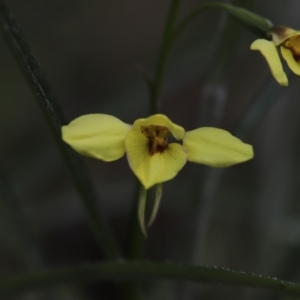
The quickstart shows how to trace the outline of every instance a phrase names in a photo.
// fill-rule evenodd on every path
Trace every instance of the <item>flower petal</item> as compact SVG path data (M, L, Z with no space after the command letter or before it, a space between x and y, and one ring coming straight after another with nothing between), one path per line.
M103 114L91 114L87 115L84 115L74 120L68 125L62 127L62 139L80 154L106 161L113 161L119 159L125 154L125 138L131 129L131 126L112 116Z
M291 50L288 49L281 46L280 48L281 52L281 53L283 57L287 63L289 67L295 74L300 76L300 66L299 62L296 61L291 51Z
M187 154L181 145L176 143L169 144L167 149L162 153L156 153L152 155L149 154L148 146L148 139L138 130L133 129L128 134L125 142L127 155L130 167L147 190L154 185L172 179L186 163L187 158Z
M186 132L183 141L183 145L186 149L188 153L188 161L207 165L213 167L226 167L249 160L253 157L253 150L251 145L246 144L226 131L221 129L208 127L203 127L195 130Z
M288 80L286 75L282 67L282 66L279 55L277 51L276 47L273 42L262 39L257 39L250 46L251 50L259 50L261 53L265 58L266 59L269 66L272 74L275 79L279 84L283 86L287 86L288 84Z
M139 119L134 122L133 127L135 129L140 130L142 126L156 125L165 126L167 127L175 138L175 139L180 140L183 138L185 131L183 127L179 126L172 122L169 118L164 115L160 114L156 114L144 119Z

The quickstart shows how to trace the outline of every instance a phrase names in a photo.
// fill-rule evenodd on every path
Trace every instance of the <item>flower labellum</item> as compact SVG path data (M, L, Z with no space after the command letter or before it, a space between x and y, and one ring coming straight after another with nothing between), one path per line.
M280 46L280 51L282 56L293 73L300 76L300 31L297 31L291 28L280 26L275 26L271 29L270 34L272 38L272 42L264 39L257 39L252 43L250 48L253 50L259 50L265 58L270 68L272 74L275 79L280 85L284 86L288 86L288 80L286 75L282 67L281 61L277 50L275 46Z
M133 125L129 125L112 116L103 114L92 114L82 116L74 120L68 125L62 127L62 139L80 154L96 158L105 161L113 161L119 159L126 153L130 167L145 188L148 189L157 184L173 179L182 168L189 161L214 167L226 167L249 160L253 157L253 151L252 146L244 143L224 130L215 128L205 127L185 132L184 128L175 124L167 117L161 114L156 114L144 119L139 119L134 122ZM168 137L172 137L176 142L168 142Z

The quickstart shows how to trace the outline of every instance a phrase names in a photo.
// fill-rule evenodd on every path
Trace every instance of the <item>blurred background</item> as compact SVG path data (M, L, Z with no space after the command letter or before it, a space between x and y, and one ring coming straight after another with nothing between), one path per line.
M219 10L208 10L191 23L181 34L172 49L160 99L160 112L167 114L173 121L189 130L203 126L213 126L226 129L254 146L255 158L251 161L222 170L218 170L188 163L175 179L165 184L161 206L156 221L148 232L144 257L148 260L213 265L300 282L300 204L298 195L300 191L300 119L299 78L289 73L289 88L280 87L271 76L265 60L258 52L249 50L250 45L257 37L230 19L226 13ZM141 67L153 76L170 1L138 0L121 1L37 0L6 0L42 67L69 121L81 115L92 113L111 114L128 123L149 114L149 89L140 71ZM91 233L84 208L36 100L2 36L0 38L0 275L4 276L28 269L72 265L102 260L102 256ZM111 225L120 244L124 245L135 194L135 179L124 157L118 161L106 163L88 158L84 159L99 195L101 209ZM142 284L142 299L246 299L292 299L281 294L268 291L228 286L156 281ZM273 0L271 6L269 1L239 0L232 3L246 7L271 20L274 24L300 28L299 14L300 4L297 0ZM48 296L54 299L115 299L114 287L109 284L86 286L65 286L49 291ZM198 6L209 1L185 0L181 8L180 20ZM34 291L7 298L21 300L42 299L39 293ZM28 240L33 240L37 246L27 255L23 250Z

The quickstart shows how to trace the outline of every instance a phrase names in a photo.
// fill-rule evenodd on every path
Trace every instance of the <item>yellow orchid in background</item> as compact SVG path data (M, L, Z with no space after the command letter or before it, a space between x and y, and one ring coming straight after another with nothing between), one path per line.
M275 46L280 46L280 50L283 57L287 63L292 72L299 76L300 76L300 32L288 27L274 26L270 32L270 34L272 37L272 42L264 39L258 39L253 42L250 47L253 50L259 50L266 59L271 71L272 75L280 85L284 86L288 86L288 80L286 75L282 67L281 61L277 50Z
M157 184L170 180L175 177L185 164L189 161L214 167L226 167L249 160L253 157L253 150L251 145L246 144L226 131L221 129L206 127L199 128L194 130L185 132L184 128L175 124L167 117L161 114L156 114L144 119L138 119L131 125L125 123L113 116L104 114L92 114L82 116L74 120L68 125L62 127L62 139L80 154L109 162L121 158L126 152L129 164L132 170L146 190ZM169 143L168 138L174 139L174 142Z

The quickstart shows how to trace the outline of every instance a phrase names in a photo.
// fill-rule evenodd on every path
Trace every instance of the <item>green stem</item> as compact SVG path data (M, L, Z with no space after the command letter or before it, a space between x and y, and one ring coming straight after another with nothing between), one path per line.
M67 123L65 118L57 103L56 97L52 93L50 86L38 62L33 55L27 42L15 20L13 19L12 14L2 0L0 0L0 24L5 37L10 48L23 72L26 79L35 96L54 135L57 144L72 175L73 180L82 199L84 206L89 217L90 224L95 237L104 255L108 258L115 258L119 256L119 250L110 229L103 216L99 213L98 200L93 185L88 175L82 160L78 155L65 144L61 141L61 125Z
M144 76L150 87L150 93L151 103L149 111L150 115L158 112L158 99L161 87L163 81L163 77L165 70L168 56L170 48L172 42L172 38L174 26L181 2L181 0L172 0L167 18L161 46L158 57L155 79L152 83L148 77L148 75ZM134 198L134 203L132 207L131 218L130 217L131 222L129 228L129 232L126 245L127 247L127 257L134 259L141 258L144 247L143 246L145 239L141 233L141 230L138 222L137 213L138 202L141 186L141 185L138 181L137 185L138 185L136 194Z
M133 200L130 217L130 222L126 239L125 246L125 257L128 259L143 259L144 255L144 252L146 244L146 238L141 229L138 214L140 198L141 190L145 188L141 184L137 178L136 180L136 184L134 196ZM124 300L136 300L141 299L141 289L139 283L129 283L124 288Z
M229 270L224 268L197 266L169 263L129 262L107 262L89 265L89 264L78 266L40 272L32 272L6 277L0 281L0 295L5 295L37 288L48 287L53 285L66 284L86 284L108 280L133 281L149 280L158 279L191 281L205 283L219 283L242 286L268 289L285 293L296 297L300 297L300 284L285 281L270 277L248 273Z
M156 70L155 76L154 83L151 90L151 102L150 113L152 114L157 113L158 109L158 101L163 81L164 73L165 75L166 66L169 54L169 51L173 41L173 34L174 26L178 13L181 2L181 0L172 0L168 15L162 40L161 49L160 47L159 53Z
M203 11L210 8L225 9L235 20L262 37L269 38L269 33L273 25L270 21L259 16L243 8L225 3L219 2L212 2L201 6L192 12L175 28L175 24L181 2L181 0L172 0L172 1L167 20L161 46L159 53L157 65L154 82L152 83L147 80L150 86L151 102L150 111L152 115L158 111L158 102L166 67L167 62L171 47L174 42L183 29Z
M142 187L140 182L136 178L136 185L133 200L134 200L132 204L130 218L129 217L130 222L126 239L125 246L125 257L129 259L141 259L143 256L144 249L145 243L145 237L142 233L139 223L138 214L138 206L140 191Z
M172 38L174 26L181 2L181 0L172 0L167 18L161 46L159 52L157 64L154 81L152 82L147 75L145 76L150 88L150 104L149 115L154 114L158 112L158 100L162 84L167 62L170 48L172 43ZM142 258L145 246L145 238L142 234L137 215L138 202L140 197L140 189L143 188L139 182L138 184L137 193L132 207L131 214L130 223L126 245L127 247L126 256L132 259L137 259ZM139 299L139 285L134 284L127 287L126 293L127 299Z
M231 5L226 3L218 2L211 2L201 6L197 9L193 11L187 16L183 19L174 32L174 36L171 38L174 40L188 24L192 21L201 13L205 10L210 8L215 9L224 9L237 21L246 26L255 33L265 38L269 38L268 33L271 29L273 27L272 23L268 20L261 17L251 12L237 6ZM239 18L237 12L242 13L244 18ZM256 20L258 23L254 24ZM253 28L250 28L252 24ZM250 25L248 24L253 23Z
M213 2L211 3L205 4L201 6L193 11L183 19L175 30L173 39L174 39L181 33L184 28L200 14L204 11L210 8L225 8L227 4L223 3Z

